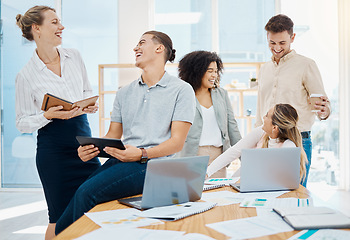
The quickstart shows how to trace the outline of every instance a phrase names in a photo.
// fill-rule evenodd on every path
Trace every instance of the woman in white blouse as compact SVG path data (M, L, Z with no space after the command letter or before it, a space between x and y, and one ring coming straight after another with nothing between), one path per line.
M195 91L196 99L196 112L194 121L187 136L185 144L179 155L184 156L209 155L209 163L211 163L214 159L240 140L241 136L237 125L229 98L226 90L217 86L220 79L220 75L223 69L223 65L219 56L215 52L201 51L194 51L184 56L179 63L179 77L190 84ZM220 170L215 173L212 177L226 177L226 168L224 165Z
M217 171L223 167L231 163L232 161L241 156L241 150L244 149L254 148L287 147L301 147L300 174L302 180L305 176L305 166L307 159L302 146L302 138L300 132L297 127L298 115L294 107L288 104L278 104L271 108L264 117L264 122L263 126L254 129L237 143L213 161L209 166L207 170L207 176L210 177Z
M83 99L92 95L92 90L88 81L85 67L82 59L78 51L71 49L57 48L62 42L62 32L64 28L54 10L46 6L36 6L29 9L24 15L18 14L16 18L17 24L22 31L24 37L30 41L35 41L37 47L32 57L19 73L16 78L16 126L22 133L32 133L38 129L36 162L38 171L43 187L48 207L49 223L45 238L52 238L56 222L65 209L76 190L87 178L93 172L101 165L97 158L87 162L80 161L77 151L79 145L75 138L78 135L91 136L91 130L85 113L94 113L99 109L97 105L82 109L76 108L70 111L61 111L62 106L52 107L45 112L41 111L41 107L45 93L50 93L66 100L73 102Z

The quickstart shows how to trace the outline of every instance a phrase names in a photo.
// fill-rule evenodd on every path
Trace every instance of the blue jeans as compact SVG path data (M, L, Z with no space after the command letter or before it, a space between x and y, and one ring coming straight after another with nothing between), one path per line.
M303 138L302 141L304 150L307 156L308 161L306 165L306 174L304 179L302 179L301 184L302 185L305 187L306 187L309 173L309 170L311 165L312 149L312 145L311 136L307 137L309 138Z
M57 222L55 232L58 234L79 218L95 206L101 203L126 197L141 194L143 190L145 175L147 164L142 164L139 162L122 162L116 159L111 158L90 176L78 189L65 210Z

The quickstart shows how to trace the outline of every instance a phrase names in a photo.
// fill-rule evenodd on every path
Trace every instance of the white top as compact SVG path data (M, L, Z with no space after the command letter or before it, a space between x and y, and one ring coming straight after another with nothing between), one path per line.
M43 98L46 93L50 93L66 100L73 102L86 98L92 95L92 90L87 75L84 63L78 51L74 49L57 48L60 55L61 71L61 77L49 70L39 57L35 50L32 57L29 61L18 74L16 78L16 126L18 130L24 133L31 133L47 125L50 121L43 116L44 113L41 109Z
M266 133L262 130L262 126L254 129L248 134L218 157L208 166L207 172L208 178L217 171L221 169L229 164L234 160L240 157L242 149L261 148L261 142L263 137ZM278 141L278 139L269 139L268 147L274 148L275 147L286 147L288 148L297 146L290 140L285 140L283 143Z
M201 105L203 124L202 131L199 143L199 146L213 146L218 147L222 146L222 141L221 132L218 125L215 114L213 105L209 108L204 107Z

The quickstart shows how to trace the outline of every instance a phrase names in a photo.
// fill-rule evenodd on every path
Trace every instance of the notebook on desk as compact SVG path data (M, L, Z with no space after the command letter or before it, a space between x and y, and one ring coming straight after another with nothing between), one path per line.
M241 157L241 176L239 184L229 184L236 190L242 192L276 191L281 190L291 190L299 188L300 176L300 148L294 147L296 148L271 148L249 149L243 149Z
M206 171L209 159L209 156L194 156L192 157L156 159L148 161L142 197L138 197L126 198L118 200L121 203L139 209L148 209L150 208L164 206L192 201L192 202L200 199L202 194Z

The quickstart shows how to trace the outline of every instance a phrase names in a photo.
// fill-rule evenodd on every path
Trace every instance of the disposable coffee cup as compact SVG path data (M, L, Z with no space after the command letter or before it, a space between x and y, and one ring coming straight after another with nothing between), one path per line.
M316 112L320 111L319 109L315 109L315 104L318 100L318 102L322 102L323 100L322 101L321 96L324 96L321 94L311 94L310 97L309 101L311 108L311 112Z

